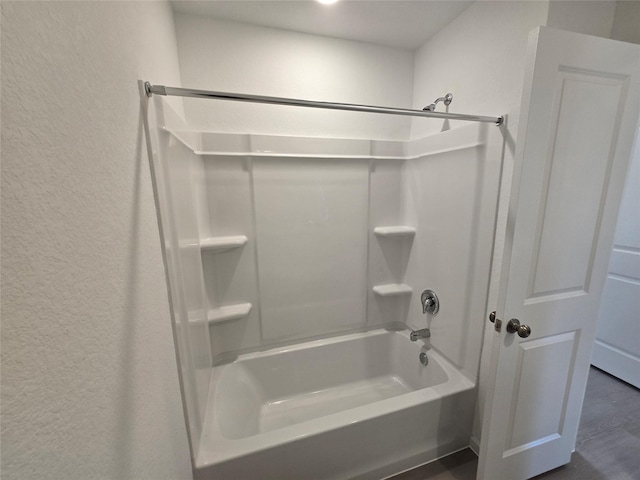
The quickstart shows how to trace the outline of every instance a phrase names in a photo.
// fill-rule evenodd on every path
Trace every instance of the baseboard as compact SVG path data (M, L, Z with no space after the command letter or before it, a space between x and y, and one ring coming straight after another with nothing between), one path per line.
M637 357L599 340L596 340L592 357L591 364L600 369L640 389L640 358Z
M477 456L479 456L479 448L480 440L478 439L474 436L472 436L469 441L470 442L469 447L476 455Z

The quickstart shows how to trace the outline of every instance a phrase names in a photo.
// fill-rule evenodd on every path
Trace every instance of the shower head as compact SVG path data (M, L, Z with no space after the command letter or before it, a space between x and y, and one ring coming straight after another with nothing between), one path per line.
M431 112L435 111L435 110L437 103L442 101L447 106L451 104L453 96L452 93L447 93L444 97L440 97L436 99L433 103L423 108L423 111L431 111Z

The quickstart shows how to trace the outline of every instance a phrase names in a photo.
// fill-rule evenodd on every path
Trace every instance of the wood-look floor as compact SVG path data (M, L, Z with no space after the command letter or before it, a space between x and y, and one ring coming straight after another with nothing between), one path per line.
M597 369L592 366L589 376L575 451L569 464L538 476L534 480L640 480L640 390L633 387ZM394 480L475 480L477 465L477 457L468 449L440 460L393 477Z

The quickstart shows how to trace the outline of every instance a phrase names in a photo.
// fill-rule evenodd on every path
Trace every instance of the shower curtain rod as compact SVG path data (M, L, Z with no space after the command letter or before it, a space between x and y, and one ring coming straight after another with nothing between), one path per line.
M503 116L494 117L452 113L384 107L342 103L336 103L267 96L202 90L155 85L145 82L145 92L149 98L154 94L166 96L177 96L247 102L270 104L339 110L412 116L492 123L499 126L503 123Z

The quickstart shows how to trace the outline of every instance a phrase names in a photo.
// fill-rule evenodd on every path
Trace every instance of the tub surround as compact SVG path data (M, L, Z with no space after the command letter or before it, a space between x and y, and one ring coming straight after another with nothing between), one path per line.
M476 124L408 142L399 141L277 136L191 131L160 97L153 97L163 167L155 183L166 197L175 231L168 242L178 246L174 264L177 304L187 306L189 323L177 325L178 348L185 351L182 374L191 432L196 475L239 475L260 471L276 479L285 472L329 478L381 478L468 446L480 352L479 340L485 311L500 165L499 129ZM436 291L442 303L438 316L425 315L415 293L427 288ZM425 384L411 378L416 368L447 372L440 382ZM430 339L411 343L407 331L428 327L434 333ZM328 449L345 459L327 464L309 453ZM309 375L323 384L308 385L302 364L326 365ZM366 444L377 432L386 432L372 446L345 454L348 445ZM268 470L273 455L283 458L282 471ZM464 389L440 391L442 387L463 378ZM331 376L346 374L361 363L361 372L341 381ZM418 356L428 348L429 366L421 365ZM182 232L180 213L187 211L188 229ZM353 340L349 353L330 353ZM272 372L255 365L277 361ZM392 368L379 366L393 355ZM429 416L428 427L414 420ZM412 360L394 364L410 352ZM278 385L293 391L270 391ZM391 433L399 421L403 432ZM208 360L208 368L193 368ZM458 432L450 439L445 431Z
M335 334L400 321L415 329L430 326L441 333L434 336L433 344L473 378L477 373L480 344L470 332L472 318L481 318L484 312L500 163L495 150L497 128L475 124L408 142L397 141L256 135L192 131L168 106L163 104L163 134L172 138L176 148L200 165L192 182L197 188L191 201L199 219L204 287L207 298L204 310L209 311L212 357L236 351L240 352L299 339ZM431 288L445 297L439 318L424 317L414 291ZM472 295L474 309L465 308L463 298ZM463 248L471 240L475 244L471 250Z

